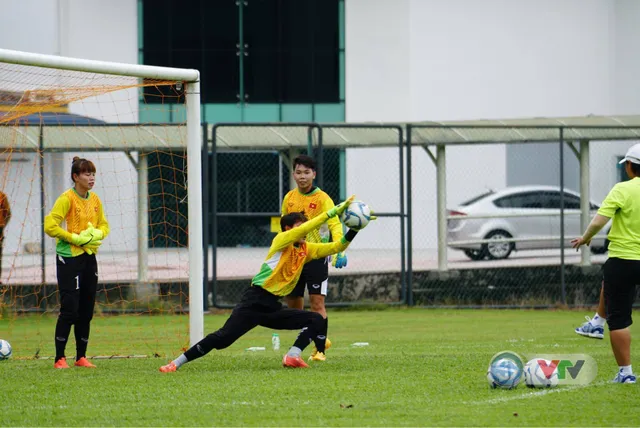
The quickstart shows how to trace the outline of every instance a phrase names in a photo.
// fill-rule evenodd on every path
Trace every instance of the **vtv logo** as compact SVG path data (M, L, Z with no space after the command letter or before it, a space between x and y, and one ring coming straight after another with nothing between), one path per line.
M566 384L573 384L584 385L593 381L597 375L597 363L593 358L585 354L545 354L543 355L536 355L533 359L537 360L539 366L547 379L551 378L552 375L557 372L558 382L559 385Z

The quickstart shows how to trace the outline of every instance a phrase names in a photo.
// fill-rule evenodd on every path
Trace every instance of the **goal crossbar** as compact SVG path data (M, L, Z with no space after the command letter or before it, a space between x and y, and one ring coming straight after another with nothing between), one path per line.
M0 49L0 62L23 65L104 74L145 78L163 80L172 80L188 82L198 82L200 77L198 70L122 63L101 61L41 54L3 49Z

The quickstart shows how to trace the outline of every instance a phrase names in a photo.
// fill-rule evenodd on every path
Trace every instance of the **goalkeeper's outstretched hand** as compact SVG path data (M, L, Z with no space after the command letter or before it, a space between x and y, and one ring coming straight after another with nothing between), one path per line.
M347 266L347 261L348 261L346 253L340 252L333 256L332 265L337 268L340 269Z
M355 195L353 195L341 203L335 206L327 211L327 217L332 218L343 213L354 199L355 199Z

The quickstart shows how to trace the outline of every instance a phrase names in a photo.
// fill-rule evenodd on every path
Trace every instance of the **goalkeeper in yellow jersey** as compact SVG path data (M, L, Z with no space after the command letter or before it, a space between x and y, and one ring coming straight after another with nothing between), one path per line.
M57 278L60 304L60 311L55 330L55 345L56 353L54 368L59 369L70 368L66 362L65 349L73 324L76 343L76 359L74 366L92 368L96 368L86 357L91 322L93 315L98 277L97 263L95 254L109 232L109 227L101 201L97 195L90 191L94 186L96 169L91 161L74 156L71 171L71 176L74 186L60 195L56 201L51 211L45 218L44 230L49 236L57 238L56 251ZM66 222L66 229L61 227L62 222Z
M305 241L306 236L323 225L328 220L336 218L342 213L353 198L353 197L309 220L301 212L292 212L281 217L280 223L282 232L278 233L274 239L259 272L253 278L251 284L244 292L240 303L236 306L222 328L210 334L167 365L160 367L161 372L175 372L181 365L205 355L214 349L224 349L258 325L277 330L301 330L294 344L283 357L283 367L309 367L301 357L302 352L312 340L320 352L324 350L326 336L321 333L324 328L324 320L319 313L283 307L279 298L289 295L297 284L305 264L315 259L322 259L328 256L345 250L356 235L356 231L350 230L338 241L331 243L314 243Z
M286 193L282 205L282 215L294 212L301 212L310 219L316 217L335 205L329 195L313 184L316 174L316 163L312 157L305 155L298 155L293 162L293 177L298 187ZM332 256L323 259L313 260L305 265L296 287L286 299L286 303L290 308L303 309L304 305L304 291L308 290L311 311L319 313L323 318L323 326L322 333L326 336L328 328L328 320L325 305L325 300L328 289L328 266L332 258ZM343 235L342 225L337 217L331 219L317 230L313 230L307 237L307 241L316 243L339 242ZM333 257L333 265L337 268L347 267L347 257L344 252L340 252ZM311 358L325 360L324 350L315 349ZM326 340L326 348L331 347L331 342ZM322 355L316 353L321 351Z

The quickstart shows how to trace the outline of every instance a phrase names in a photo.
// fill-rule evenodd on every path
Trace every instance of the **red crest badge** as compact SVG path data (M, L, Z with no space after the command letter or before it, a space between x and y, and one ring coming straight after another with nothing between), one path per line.
M317 207L318 206L314 203L310 203L309 206L311 209L316 209Z

